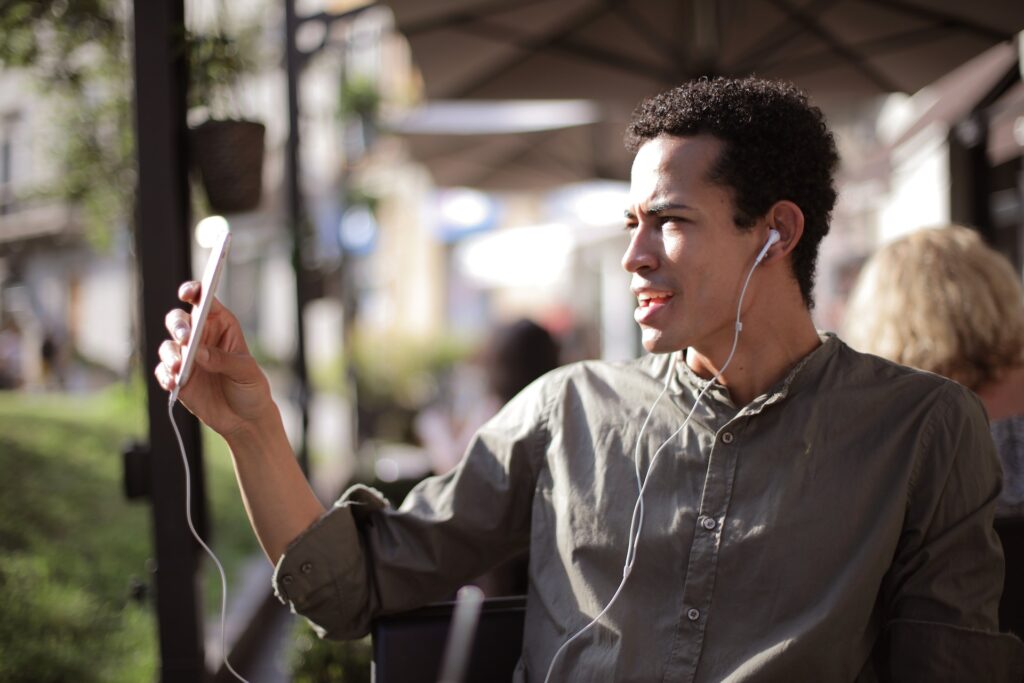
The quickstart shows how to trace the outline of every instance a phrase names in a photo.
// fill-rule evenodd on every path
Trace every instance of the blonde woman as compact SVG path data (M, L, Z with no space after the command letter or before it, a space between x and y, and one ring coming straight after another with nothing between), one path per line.
M865 265L851 296L844 323L844 338L855 348L954 379L977 393L989 414L991 429L1004 470L1003 493L997 505L997 516L1024 516L1024 296L1019 278L1009 260L983 243L977 232L959 225L919 231L882 247Z

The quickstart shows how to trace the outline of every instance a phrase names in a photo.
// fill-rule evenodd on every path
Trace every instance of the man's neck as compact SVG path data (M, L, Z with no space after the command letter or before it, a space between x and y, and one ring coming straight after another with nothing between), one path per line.
M688 365L696 374L706 379L716 378L728 390L733 401L739 407L745 406L776 384L802 359L819 346L821 342L808 311L801 309L788 316L767 316L760 320L744 321L742 330L735 354L723 373L720 368L725 362L732 347L733 336L729 334L727 343L722 339L705 352L695 347L687 348L685 357Z

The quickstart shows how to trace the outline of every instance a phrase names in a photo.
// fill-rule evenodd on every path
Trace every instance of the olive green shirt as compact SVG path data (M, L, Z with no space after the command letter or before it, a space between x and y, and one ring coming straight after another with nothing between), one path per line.
M829 334L772 390L739 409L717 384L706 393L686 429L670 441L658 459L645 494L645 520L636 563L622 596L600 622L560 655L552 681L726 681L1021 680L1024 657L1020 640L996 632L1004 562L991 522L1001 478L985 415L976 397L955 383L854 351ZM356 486L287 549L274 574L277 595L331 638L364 636L374 616L407 610L441 598L498 562L530 549L529 589L522 656L516 680L543 681L556 649L604 608L621 580L631 516L638 492L633 455L641 427L671 371L668 392L655 407L638 449L644 472L657 448L681 426L704 382L673 354L620 363L583 362L553 371L530 386L481 429L456 470L422 482L396 511L371 489Z

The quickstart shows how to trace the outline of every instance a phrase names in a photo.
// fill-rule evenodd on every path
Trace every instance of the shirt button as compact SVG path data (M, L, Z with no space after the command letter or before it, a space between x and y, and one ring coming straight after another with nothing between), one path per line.
M716 525L716 521L710 517L704 517L701 522L702 527L708 531L715 529Z
M723 443L727 444L731 444L734 439L734 435L730 432L723 433L721 438Z
M700 611L694 608L692 608L687 611L687 617L690 621L694 621L698 620L700 616Z
M313 566L311 562L304 562L300 567L300 571L304 574L309 574L313 571Z
M290 585L294 581L293 577L289 574L284 574L281 579L281 583L286 586Z

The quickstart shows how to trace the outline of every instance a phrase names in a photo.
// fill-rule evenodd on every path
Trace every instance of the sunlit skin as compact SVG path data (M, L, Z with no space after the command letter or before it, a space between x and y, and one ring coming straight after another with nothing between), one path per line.
M644 143L634 159L631 176L630 205L625 214L630 241L622 260L623 267L632 274L631 288L638 301L634 317L641 328L644 348L656 354L686 349L686 361L701 377L719 377L739 406L748 402L775 383L789 368L820 343L789 264L789 255L803 233L803 214L794 203L780 200L752 228L740 230L735 224L731 190L706 178L720 151L721 142L710 136L681 137L663 136ZM738 300L743 282L767 239L769 227L777 229L782 237L755 271L743 301L743 329L737 353L723 376L718 372L732 348Z
M297 462L286 435L279 411L272 398L269 382L249 352L238 321L230 311L215 300L205 326L192 375L180 392L180 401L206 424L224 437L230 449L243 501L258 539L271 563L276 563L289 543L324 513L324 508L312 492ZM175 387L175 377L181 367L182 345L190 342L191 316L181 308L168 312L164 323L171 337L163 342L159 351L161 363L153 370L161 386L169 391ZM178 290L179 297L184 304L196 304L200 293L200 282L187 282Z

